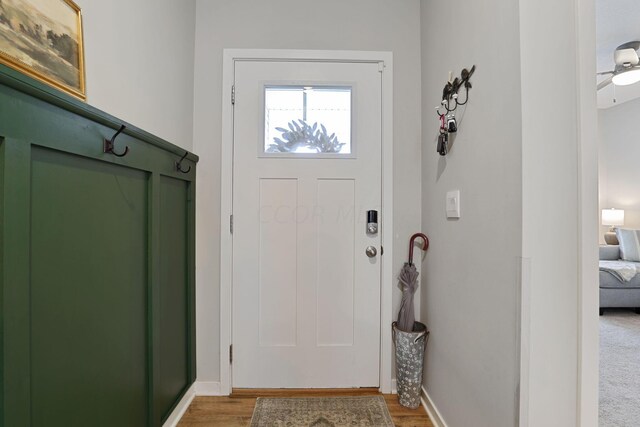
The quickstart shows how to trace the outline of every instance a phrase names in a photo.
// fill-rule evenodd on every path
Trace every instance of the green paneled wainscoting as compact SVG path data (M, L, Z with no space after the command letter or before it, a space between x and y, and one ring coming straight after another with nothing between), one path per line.
M36 426L131 427L160 426L195 380L195 294L194 290L195 192L196 156L188 152L180 172L175 165L186 151L16 72L0 64L0 378L0 425L8 427ZM103 151L103 140L111 138L123 123L127 128L115 140L115 152L121 153L127 145L130 151L123 158Z

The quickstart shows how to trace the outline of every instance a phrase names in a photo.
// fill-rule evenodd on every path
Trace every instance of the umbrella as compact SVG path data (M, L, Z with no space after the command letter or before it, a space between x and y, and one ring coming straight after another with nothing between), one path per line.
M424 251L428 250L429 242L427 236L422 233L416 233L410 238L409 260L404 265L398 277L399 282L399 286L402 291L402 298L397 323L398 329L407 332L413 331L415 320L414 306L413 302L415 293L417 289L418 285L417 279L419 274L413 262L413 248L415 239L421 237L424 241L422 249Z

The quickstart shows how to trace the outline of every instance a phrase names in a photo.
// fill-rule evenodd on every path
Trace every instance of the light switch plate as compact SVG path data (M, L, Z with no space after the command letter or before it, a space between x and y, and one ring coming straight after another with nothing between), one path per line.
M446 208L447 218L460 218L460 192L461 191L457 190L447 192L446 199Z

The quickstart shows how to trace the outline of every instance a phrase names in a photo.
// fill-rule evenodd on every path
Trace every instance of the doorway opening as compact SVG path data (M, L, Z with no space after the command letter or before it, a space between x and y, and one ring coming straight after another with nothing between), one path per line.
M596 0L596 30L598 85L597 92L598 102L599 210L600 218L599 241L599 326L595 333L599 332L599 425L604 426L635 425L640 416L640 324L640 258L638 238L640 227L640 191L635 184L640 176L637 160L640 151L635 140L637 131L635 124L640 116L640 61L638 57L640 35L637 30L637 23L640 18L640 7L633 0L624 0L614 3Z
M370 52L280 51L268 50L225 50L223 83L232 101L223 108L222 212L224 233L221 244L221 347L230 349L230 359L221 358L221 392L229 394L233 387L252 388L291 387L351 387L374 386L387 393L391 391L391 334L391 288L380 283L392 283L392 116L391 112L392 76L391 53ZM368 210L380 211L380 233L367 234L365 216Z

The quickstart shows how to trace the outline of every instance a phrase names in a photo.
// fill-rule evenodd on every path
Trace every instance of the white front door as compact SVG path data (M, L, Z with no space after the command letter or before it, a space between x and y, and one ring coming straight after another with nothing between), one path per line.
M379 386L381 265L380 232L367 233L367 212L376 210L381 221L381 76L379 63L276 61L236 61L235 68L233 206L233 386L240 388L314 388Z

